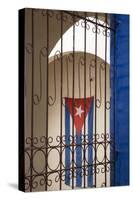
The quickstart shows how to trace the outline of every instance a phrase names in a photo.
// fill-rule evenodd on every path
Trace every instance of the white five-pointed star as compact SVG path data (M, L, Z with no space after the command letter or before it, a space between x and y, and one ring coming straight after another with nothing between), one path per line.
M80 107L75 107L76 111L77 111L75 115L76 117L78 114L81 119L81 114L85 111L81 109L81 104Z

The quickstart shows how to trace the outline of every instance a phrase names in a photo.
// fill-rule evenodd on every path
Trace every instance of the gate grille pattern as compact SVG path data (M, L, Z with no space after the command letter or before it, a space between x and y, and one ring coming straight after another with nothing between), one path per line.
M70 175L71 183L70 188L75 189L75 184L74 182L76 174L75 170L77 169L74 155L76 146L81 146L83 154L81 170L82 168L82 172L80 175L83 179L83 186L84 188L88 187L86 183L86 179L90 167L92 168L93 184L91 187L97 187L97 175L101 173L104 175L104 180L101 184L101 187L107 187L107 173L110 173L114 166L114 159L106 152L114 149L114 138L111 138L112 134L107 133L107 113L110 109L110 99L108 99L106 94L107 90L107 50L107 38L110 37L110 31L115 32L109 25L109 18L107 14L103 14L103 24L99 18L99 14L97 13L92 17L88 17L86 13L62 11L57 12L56 17L59 22L60 20L60 32L61 46L60 50L57 50L54 56L54 81L53 85L54 89L54 94L50 95L48 90L49 64L49 56L50 52L49 47L49 19L55 15L55 12L50 10L36 10L32 9L32 43L26 44L26 54L32 57L32 86L31 93L32 91L31 106L32 106L31 113L31 136L25 139L25 156L29 162L29 166L25 172L25 191L36 191L41 186L45 190L49 190L55 183L59 183L57 189L62 190L65 179L65 174L66 170L70 170ZM74 132L74 120L72 124L72 133L69 138L70 142L69 146L71 150L72 162L70 169L66 169L63 157L66 146L66 137L63 131L61 119L59 134L55 137L49 136L48 125L48 121L49 107L54 106L57 97L56 78L56 60L60 61L61 68L60 91L60 117L62 120L64 102L63 101L63 24L68 23L69 19L73 29L73 49L71 54L67 56L68 66L70 61L73 67L72 82L72 98L74 98L75 57L75 27L79 25L79 20L82 20L81 25L84 30L84 49L83 56L79 60L79 67L81 64L84 68L84 100L87 96L86 91L87 90L86 79L87 57L86 46L87 30L91 31L95 34L95 52L94 59L92 59L89 66L89 72L93 68L95 73L94 80L90 77L90 97L91 95L91 85L93 80L95 84L95 93L94 97L95 105L94 103L95 118L93 138L89 138L86 132L85 120L84 123L84 132L81 136L81 144L76 144L76 140ZM33 57L34 57L34 12L41 12L42 16L45 16L47 21L47 46L42 47L40 50L39 59L40 65L38 69L40 74L39 85L39 93L34 93L35 77L34 70L35 66ZM47 107L46 111L47 115L46 122L46 135L37 138L34 134L34 114L35 106L37 107L42 100L43 87L42 84L42 75L43 57L46 57L47 62ZM97 129L97 113L102 103L102 83L101 73L103 72L105 77L104 90L104 123L104 133L100 133ZM97 53L98 49L97 40L98 34L103 34L105 39L105 57L104 62L101 63L99 72L97 74ZM56 162L56 168L53 169L49 162L49 155L54 151L59 159ZM93 149L93 158L92 163L88 163L86 156L86 149L90 147ZM35 164L38 153L42 155L41 160L41 167L37 170ZM104 149L104 155L101 161L99 158L97 153L101 148ZM66 71L67 79L67 94L70 95L69 80L68 71ZM81 95L81 90L80 71L78 78L79 88L79 98ZM90 23L94 25L93 29L91 30L89 25ZM54 178L50 179L51 174L55 174ZM103 32L100 31L100 27L103 28Z

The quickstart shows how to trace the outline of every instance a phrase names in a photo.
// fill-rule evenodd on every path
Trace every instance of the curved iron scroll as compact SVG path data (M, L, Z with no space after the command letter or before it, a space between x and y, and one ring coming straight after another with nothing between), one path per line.
M102 71L105 71L105 64L106 66L105 62L101 62L103 63L100 63L99 74L99 98L96 99L96 104L97 108L100 108L102 103ZM106 101L106 109L109 110L110 108L110 100ZM110 83L109 77L108 80Z
M80 67L83 66L84 66L85 61L84 60L84 56L82 56L79 58L78 65L78 82L79 94L79 98L81 98L81 83L80 78L81 80L80 73L81 75L80 71Z
M43 49L42 47L39 53L39 93L35 93L33 97L33 99L34 105L38 105L41 101L42 97L42 57L46 57L47 55L47 47L44 46Z
M99 72L99 98L96 99L96 104L97 108L100 108L102 103L102 83L101 79L102 73L101 72L105 70L105 64L103 61L100 65Z
M69 70L68 69L69 63L73 62L73 55L71 52L70 54L66 56L66 70L67 84L67 94L68 98L70 95L69 82Z
M54 96L50 96L52 95L48 96L48 104L49 106L53 106L55 104L56 100L56 60L59 60L60 58L60 53L61 53L58 49L55 53L54 58L54 84L53 82L54 90Z
M82 171L80 175L81 177L88 176L88 168L92 166L92 175L96 173L96 174L105 173L106 170L106 172L110 172L110 168L114 161L109 159L111 158L108 155L105 159L105 157L104 150L102 156L100 160L95 154L93 159L91 163L89 161L88 163L88 158L86 155L85 159L85 163L80 166L77 166L76 161L74 161L74 170L70 165L70 168L66 168L64 161L63 160L61 164L59 159L60 155L60 148L62 148L62 153L64 153L66 147L72 148L72 146L74 147L74 151L76 151L76 148L80 146L83 149L85 145L85 149L90 148L90 147L94 149L95 147L95 143L96 143L97 153L99 148L104 149L106 144L106 148L109 148L114 145L113 142L113 138L110 138L110 134L108 133L107 132L106 143L105 142L105 135L102 133L96 135L96 142L94 136L93 138L89 138L88 135L81 134L81 144L77 144L76 141L76 136L69 135L67 139L66 135L59 136L59 135L54 138L50 136L50 137L46 138L45 136L39 137L27 137L25 141L26 146L25 151L25 155L27 158L27 164L28 164L31 158L30 152L31 150L31 143L33 143L33 148L32 146L33 154L33 163L35 163L35 159L40 153L42 156L41 163L43 159L45 161L46 155L46 147L48 150L48 158L51 154L56 152L56 162L54 168L48 160L48 169L47 174L46 174L45 170L45 162L43 162L42 165L42 170L38 169L38 167L33 164L33 173L31 178L30 171L30 163L28 167L27 165L27 169L25 172L25 190L28 190L31 184L33 190L40 186L47 184L49 188L50 187L56 183L58 183L60 180L64 182L65 180L65 174L67 170L69 170L71 175L70 174L70 179L72 179L72 170L76 171L77 167L82 169ZM97 161L96 165L97 169L95 173L95 165L93 161L95 159L95 155L96 156L97 160ZM68 140L69 138L70 144L66 146L66 140ZM62 165L61 176L60 175L60 171L59 166ZM49 177L53 174L55 174L55 178ZM48 176L47 183L46 182L46 175ZM76 178L76 173L74 173L74 178ZM105 160L106 158L106 169L105 166ZM32 179L32 185L30 182ZM47 143L47 148L46 145L46 141ZM104 187L104 183L102 183L103 185ZM72 149L71 152L72 154Z

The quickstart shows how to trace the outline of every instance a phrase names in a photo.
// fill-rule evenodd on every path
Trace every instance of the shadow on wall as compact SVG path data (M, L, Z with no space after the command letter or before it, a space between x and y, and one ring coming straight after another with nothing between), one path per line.
M18 184L16 183L8 183L8 186L14 189L17 189L18 191Z

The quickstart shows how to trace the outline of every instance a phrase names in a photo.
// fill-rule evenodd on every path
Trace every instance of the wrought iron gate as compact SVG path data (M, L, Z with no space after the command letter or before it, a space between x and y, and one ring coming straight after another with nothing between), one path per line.
M104 14L81 12L58 11L31 9L28 15L27 29L30 29L30 37L27 36L25 47L25 52L27 61L26 66L32 66L28 73L32 76L25 79L25 103L29 99L30 102L25 109L30 109L30 125L28 134L25 138L25 157L27 164L25 164L25 191L48 190L52 190L73 189L77 188L76 183L77 169L81 169L78 176L81 176L81 188L92 187L103 187L110 186L110 180L113 175L114 161L114 143L113 134L110 134L110 67L107 58L110 33L115 31L110 27L108 14ZM74 98L84 99L84 108L86 105L86 99L89 97L94 97L93 135L89 136L85 119L84 117L83 129L80 144L76 143L76 136L74 122ZM72 112L71 133L68 138L66 137L64 121L65 121L65 97L72 99ZM75 46L76 40L76 30L80 25L83 30L83 37L84 39L82 52L76 52ZM72 28L72 35L71 52L64 52L64 47L63 34L70 28ZM57 28L53 34L58 30L57 38L52 47L51 43L52 39L50 35L52 28L52 22L53 18L56 23ZM94 54L87 51L89 32L92 32L95 39L93 46ZM101 33L104 40L104 52L102 52L104 59L99 57L98 50L99 52L98 38ZM82 158L81 165L77 165L75 159L77 147L82 150ZM70 168L66 167L65 159L67 147L70 151ZM60 49L56 49L54 55L50 57L53 48L60 38ZM70 183L65 185L67 170L69 174ZM56 121L58 125L58 134L53 132ZM92 161L88 160L88 156L89 151L93 152ZM39 31L41 36L46 39L35 38ZM41 29L38 30L35 23L40 23ZM87 176L91 177L91 184L88 184ZM28 86L31 92L29 97L27 95ZM44 28L45 35L41 35L41 30ZM36 51L38 43L40 44L39 51ZM38 14L41 22L37 22L37 18ZM46 21L43 28L43 20ZM41 129L41 133L38 137L38 133ZM56 108L56 115L54 115L55 110Z

